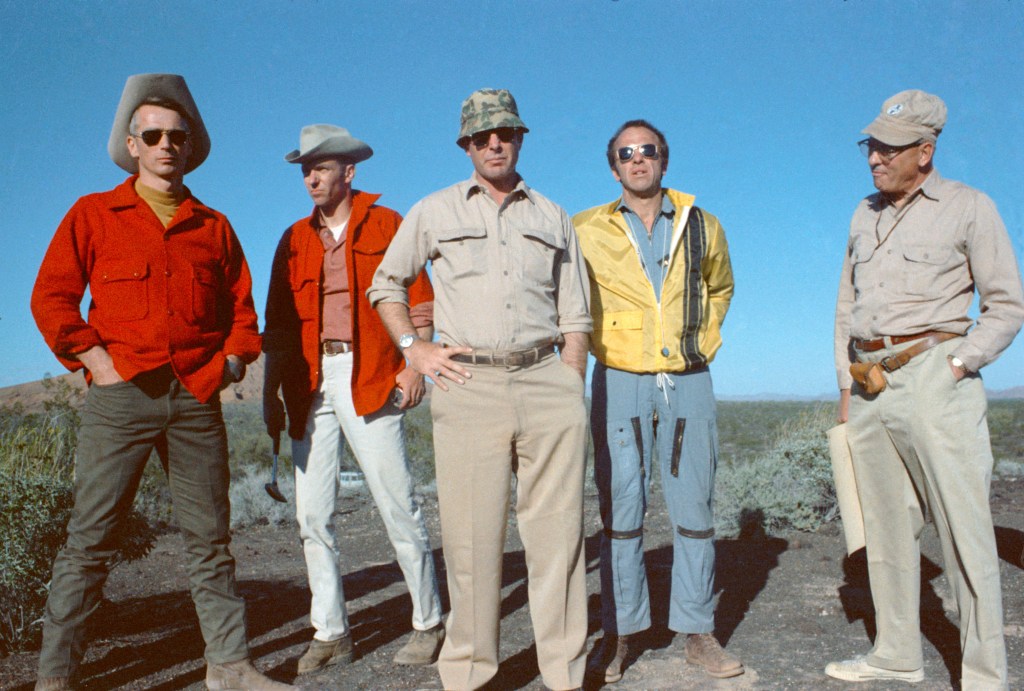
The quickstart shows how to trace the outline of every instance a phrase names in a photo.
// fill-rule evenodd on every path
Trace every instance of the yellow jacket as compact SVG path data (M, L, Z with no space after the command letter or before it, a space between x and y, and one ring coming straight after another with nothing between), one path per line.
M612 368L641 373L658 372L678 372L701 368L711 362L722 343L720 331L733 294L734 284L725 234L717 218L693 206L694 196L665 188L664 192L676 209L669 263L659 303L642 267L638 248L625 220L617 210L620 200L578 213L573 219L585 259L590 282L594 327L591 349L598 361Z

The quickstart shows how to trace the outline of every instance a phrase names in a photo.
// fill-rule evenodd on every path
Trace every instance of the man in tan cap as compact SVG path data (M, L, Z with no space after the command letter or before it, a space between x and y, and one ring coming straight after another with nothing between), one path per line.
M986 397L979 371L1009 346L1024 321L1024 294L1011 242L993 202L979 190L942 178L932 165L937 139L946 121L946 106L939 97L916 90L898 93L883 104L881 113L863 132L869 136L861 142L878 193L866 197L854 212L840 283L835 322L835 356L840 393L839 420L849 422L848 436L863 513L869 574L876 615L877 637L868 654L826 666L827 675L849 681L896 679L915 683L925 679L919 628L920 535L928 513L938 529L947 574L957 605L961 631L962 661L961 684L964 689L1007 689L1007 664L1003 633L999 567L988 497L993 463L986 417ZM974 323L968 314L976 290L980 300L980 317Z
M436 383L431 403L442 535L452 607L439 663L440 678L447 689L477 689L497 674L503 551L512 477L516 476L516 513L528 570L530 603L540 672L547 687L555 690L577 688L583 681L587 626L582 534L582 496L585 434L584 381L591 320L586 271L567 212L527 186L515 170L526 129L510 92L485 88L473 93L463 104L458 142L474 165L472 178L428 196L413 207L378 269L368 296L411 365ZM432 261L435 296L435 324L441 342L419 339L409 315L406 287L428 262Z
M305 186L314 204L313 213L286 229L274 258L266 310L264 412L268 433L276 440L285 426L287 405L295 476L296 510L312 594L311 613L314 637L298 664L299 674L315 671L329 664L350 662L354 655L345 602L334 521L340 460L347 440L359 464L394 547L412 598L414 634L394 658L397 664L424 665L434 662L444 638L440 600L429 539L416 498L404 443L403 412L421 402L424 392L424 376L408 366L364 294L401 220L398 213L375 203L380 196L352 189L357 164L372 156L372 149L339 126L319 124L302 128L299 148L285 156L286 161L301 165ZM432 291L425 272L420 273L409 289L418 335L428 340L432 337Z
M166 74L145 74L129 77L117 111L108 147L112 160L132 175L116 189L80 198L62 221L43 260L32 296L32 310L42 334L60 361L71 370L83 370L90 384L79 432L75 471L74 505L66 544L55 561L44 621L37 689L73 689L84 650L85 621L99 606L118 529L130 508L147 460L155 448L168 474L177 522L185 541L192 596L206 644L207 686L211 689L289 689L261 674L251 663L246 640L244 600L236 592L234 559L229 552L228 450L219 397L220 389L243 378L246 364L258 357L260 346L248 267L237 237L224 216L200 202L183 183L183 176L200 165L210 152L210 138L182 76ZM81 317L80 304L87 288L91 296L87 320Z

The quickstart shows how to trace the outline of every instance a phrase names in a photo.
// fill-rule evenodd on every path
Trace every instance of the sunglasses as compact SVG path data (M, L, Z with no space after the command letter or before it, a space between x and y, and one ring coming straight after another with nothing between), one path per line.
M177 129L172 130L150 129L137 134L132 134L133 137L140 138L146 145L151 147L157 145L162 139L164 134L166 134L171 144L176 147L180 147L188 141L189 135L188 131Z
M872 153L877 153L880 157L883 163L889 163L897 156L903 152L918 146L923 142L920 140L905 146L893 146L887 145L872 138L867 138L858 142L858 146L865 157L870 157Z
M502 143L508 143L512 142L518 132L517 128L510 128L505 127L474 133L471 137L472 144L479 150L488 146L490 142L491 135L495 134Z
M632 160L638 151L643 158L654 160L658 160L659 156L658 146L654 144L645 144L637 146L624 146L617 149L616 153L620 162L627 162Z

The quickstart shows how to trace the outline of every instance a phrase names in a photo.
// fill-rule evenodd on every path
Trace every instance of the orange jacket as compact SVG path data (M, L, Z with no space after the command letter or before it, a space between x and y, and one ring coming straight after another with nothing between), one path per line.
M288 417L289 436L302 439L313 395L319 385L320 369L321 298L320 289L325 251L311 215L295 223L283 233L274 257L267 301L263 351L288 359L282 370L281 386ZM345 249L352 309L353 360L352 396L356 413L361 416L375 412L385 405L395 385L395 377L405 366L404 357L392 341L378 315L368 302L365 292L402 220L397 212L373 203L381 196L353 190L351 213L347 228ZM410 306L433 301L433 291L424 271L409 288Z
M43 260L31 297L31 309L44 339L63 364L73 372L84 367L75 356L99 344L107 349L121 378L127 379L169 363L185 388L203 403L211 399L220 388L226 355L233 354L251 363L260 353L260 338L251 295L251 278L241 246L225 216L201 203L186 188L186 198L166 229L134 188L136 175L112 190L81 197L61 222ZM91 295L87 321L81 317L81 303L87 286Z

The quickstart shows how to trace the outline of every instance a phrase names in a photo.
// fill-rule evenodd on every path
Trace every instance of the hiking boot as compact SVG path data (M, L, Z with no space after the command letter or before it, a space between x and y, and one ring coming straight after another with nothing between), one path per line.
M221 664L207 664L206 686L209 691L284 691L293 689L297 687L275 681L261 673L253 664L249 658L233 662Z
M825 672L828 676L846 681L858 682L880 680L897 680L912 683L917 683L923 681L925 676L923 668L911 671L903 671L891 670L873 666L867 662L865 656L860 656L853 659L839 662L831 662L826 665Z
M703 666L709 676L717 678L727 678L739 675L744 672L744 668L739 658L723 649L715 637L709 633L689 634L684 645L687 663Z
M621 680L625 667L626 658L629 652L629 636L606 635L603 639L599 665L603 667L604 681L610 684Z
M35 691L71 691L75 688L70 682L69 677L39 677L34 687Z
M439 623L433 627L424 631L414 630L408 641L395 655L393 660L396 664L412 666L424 666L432 664L436 661L445 638L446 632L443 623Z
M336 664L350 664L354 659L354 652L351 635L347 634L341 638L331 641L321 641L314 638L305 652L298 661L297 674L303 674L319 670L325 667Z

